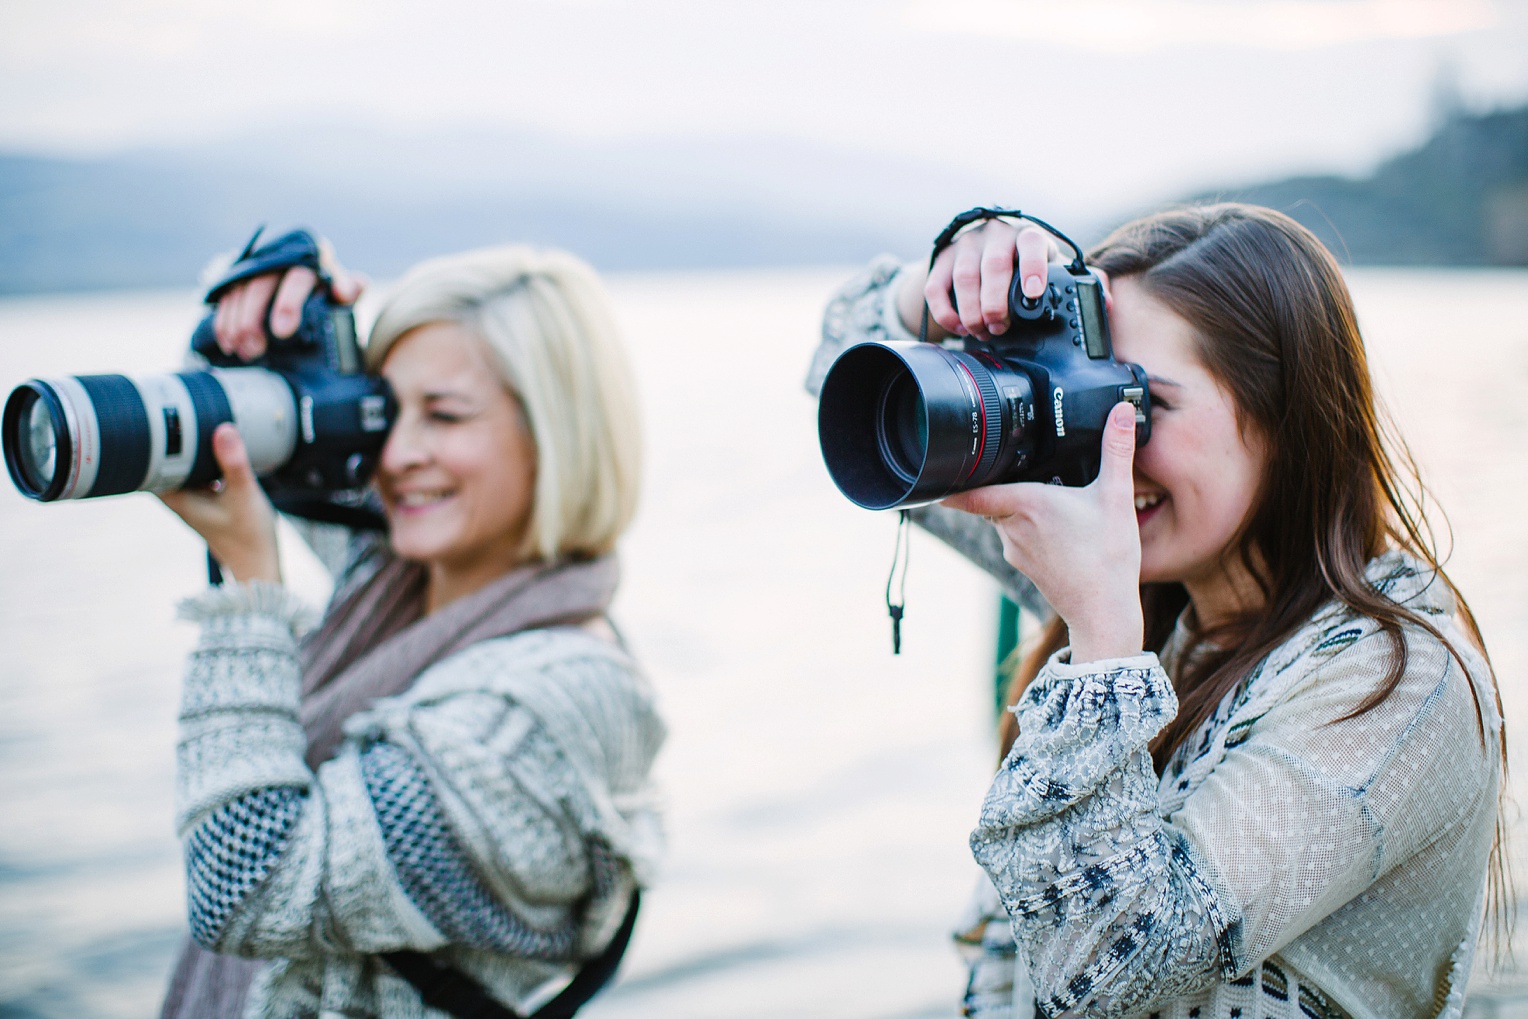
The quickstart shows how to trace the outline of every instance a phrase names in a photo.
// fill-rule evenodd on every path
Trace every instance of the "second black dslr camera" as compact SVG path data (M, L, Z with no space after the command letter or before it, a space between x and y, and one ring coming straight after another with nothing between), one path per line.
M314 238L297 230L257 248L259 232L205 298L210 305L241 280L302 265L318 273L320 284L305 302L299 327L289 339L268 338L267 353L249 365L218 350L210 311L196 328L190 346L197 367L181 372L137 377L109 374L33 379L17 387L6 401L0 426L5 462L14 483L25 496L41 501L89 498L139 491L157 492L207 486L220 476L210 443L213 430L224 421L236 424L261 483L279 509L302 517L376 527L381 519L365 505L364 491L396 414L396 402L385 380L363 373L351 309L331 301Z
M965 225L992 218L1020 218L1039 224L1071 247L1075 256L1069 265L1050 264L1046 292L1035 300L1023 296L1017 272L1009 296L1010 328L993 342L969 339L958 347L933 343L861 343L843 351L826 374L819 397L819 438L824 461L835 484L852 502L869 509L888 509L938 500L954 493L993 484L1036 481L1083 487L1099 474L1101 436L1110 410L1123 400L1136 406L1137 443L1145 444L1150 438L1150 399L1146 376L1139 365L1114 360L1100 281L1086 266L1076 244L1042 221L1015 210L977 208L957 216L935 241L931 263Z

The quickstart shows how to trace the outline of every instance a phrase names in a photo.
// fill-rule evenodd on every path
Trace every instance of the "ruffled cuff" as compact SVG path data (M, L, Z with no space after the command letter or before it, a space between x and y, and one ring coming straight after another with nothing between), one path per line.
M312 608L283 586L263 581L253 581L246 583L232 582L210 587L199 595L185 599L178 605L177 617L206 627L231 617L244 616L263 616L283 625L294 638L299 638L316 624L316 614Z
M1147 670L1160 666L1157 654L1144 651L1135 655L1117 658L1101 659L1079 664L1071 663L1071 647L1064 647L1050 656L1039 677L1051 677L1061 679L1074 679L1093 673L1115 671L1121 669Z
M1047 663L1015 708L1020 733L1003 767L1025 778L1019 784L1056 808L1094 789L1138 752L1175 716L1179 705L1172 684L1153 653L1076 665L1060 661L1060 652Z

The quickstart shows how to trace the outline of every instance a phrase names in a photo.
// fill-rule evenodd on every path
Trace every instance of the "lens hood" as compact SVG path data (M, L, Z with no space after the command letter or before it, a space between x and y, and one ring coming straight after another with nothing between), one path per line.
M847 349L835 362L824 379L819 404L819 440L825 464L836 487L853 502L867 509L884 509L934 501L965 487L995 461L1002 438L1003 410L989 372L968 355L932 344L866 342Z

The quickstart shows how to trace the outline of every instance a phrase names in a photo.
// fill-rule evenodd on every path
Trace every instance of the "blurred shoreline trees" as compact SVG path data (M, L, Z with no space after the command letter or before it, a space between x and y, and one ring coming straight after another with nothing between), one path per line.
M1473 115L1456 106L1443 110L1437 130L1422 146L1385 161L1367 177L1306 176L1194 196L1196 200L1224 199L1251 202L1283 210L1316 233L1344 263L1382 265L1528 266L1528 106Z

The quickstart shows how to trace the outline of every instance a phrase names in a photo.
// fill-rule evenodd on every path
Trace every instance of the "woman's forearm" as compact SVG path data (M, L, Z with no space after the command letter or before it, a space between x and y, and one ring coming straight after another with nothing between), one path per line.
M1019 736L990 789L970 844L997 887L1028 957L1039 1003L1047 1014L1130 1015L1152 1002L1195 990L1227 976L1226 933L1231 923L1198 873L1194 853L1158 817L1157 781L1148 748L1151 738L1176 714L1176 695L1153 655L1080 667L1051 663L1028 689L1019 709Z

